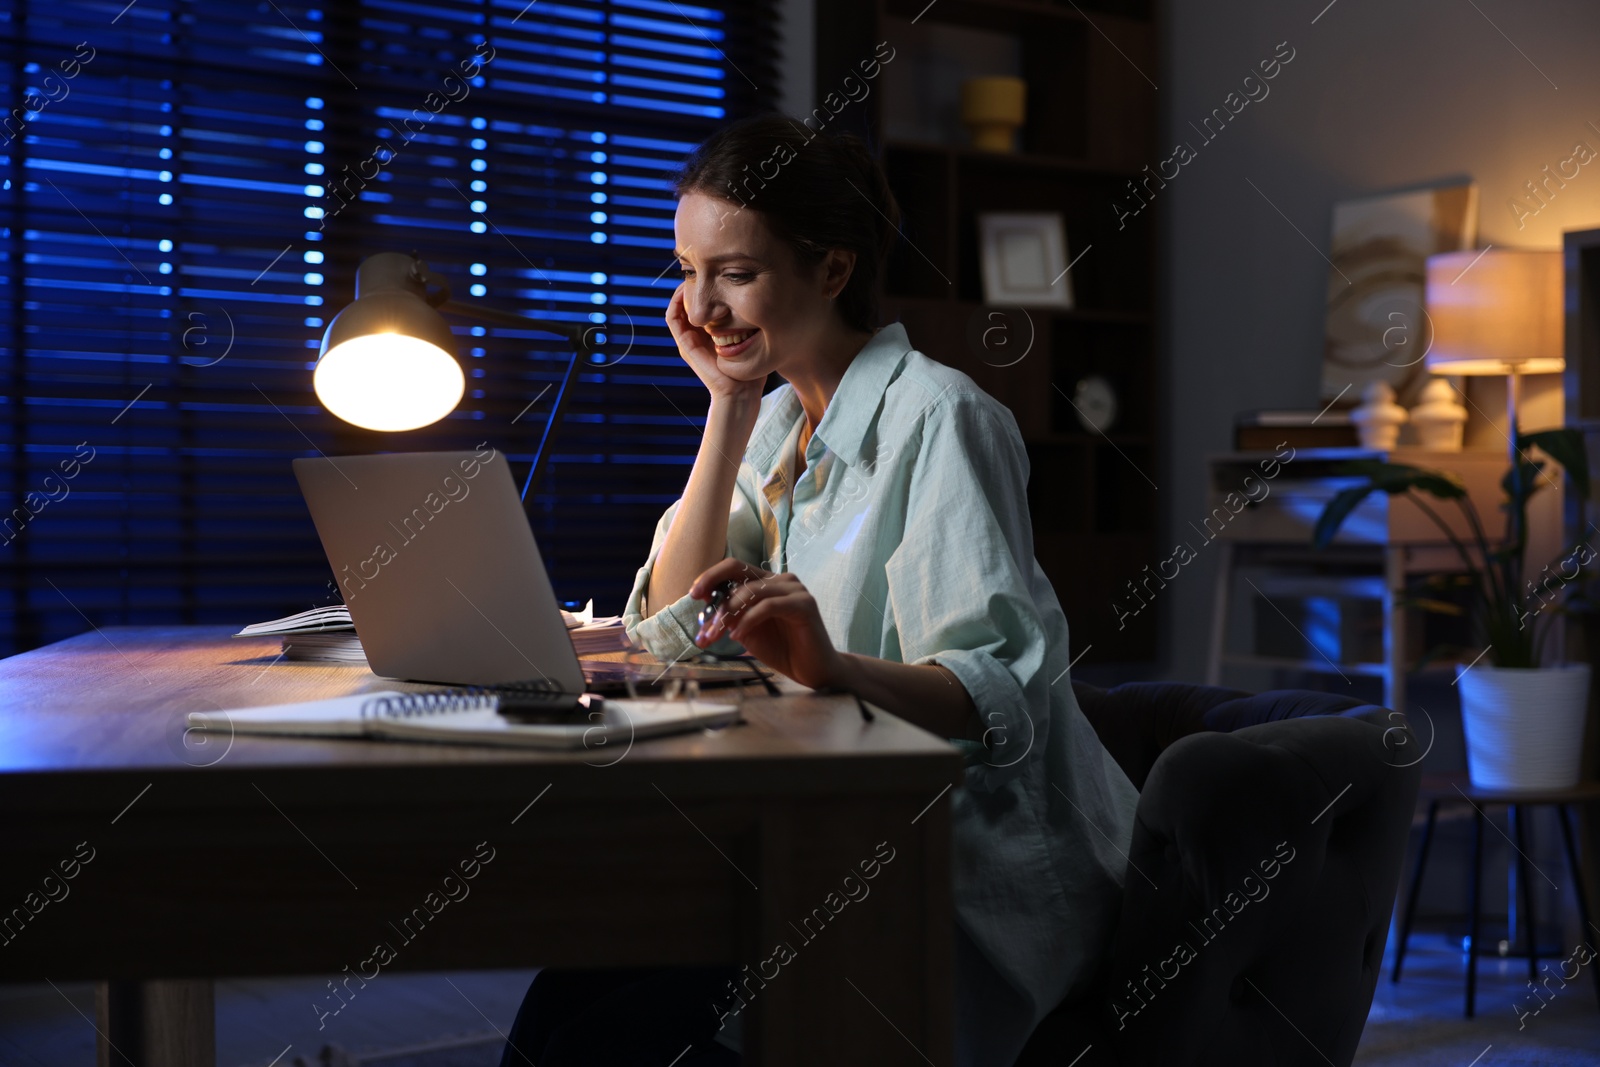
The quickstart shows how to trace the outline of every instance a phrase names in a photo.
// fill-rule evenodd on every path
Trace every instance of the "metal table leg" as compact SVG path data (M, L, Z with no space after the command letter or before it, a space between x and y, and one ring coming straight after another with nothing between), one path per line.
M1516 873L1522 905L1522 912L1525 917L1522 923L1527 942L1529 981L1536 984L1539 977L1537 967L1537 927L1530 876L1530 862L1526 856L1531 848L1527 831L1527 822L1524 806L1511 804L1508 808L1508 820L1514 838L1513 843L1517 852ZM1514 938L1515 931L1508 931L1508 937Z
M1476 964L1479 945L1484 816L1481 808L1474 803L1473 853L1469 895L1469 942L1466 969L1465 1015L1469 1018L1475 1017Z
M1556 807L1563 838L1566 855L1573 878L1580 919L1583 924L1585 938L1595 927L1591 920L1579 865L1579 858L1574 841L1574 835L1570 824L1568 805L1558 803ZM1589 966L1596 986L1597 1001L1600 1001L1600 961L1596 961Z

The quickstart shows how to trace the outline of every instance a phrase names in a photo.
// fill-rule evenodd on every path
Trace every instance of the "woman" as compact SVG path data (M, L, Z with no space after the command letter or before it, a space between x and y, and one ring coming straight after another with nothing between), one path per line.
M1105 952L1116 913L1137 794L1077 708L1067 676L1069 648L1065 616L1034 555L1026 492L1029 462L1012 414L961 373L919 353L898 323L874 330L873 293L899 214L881 171L856 139L818 134L777 115L726 126L692 154L678 178L675 235L683 278L665 314L681 355L711 392L705 432L683 496L661 518L623 617L632 636L663 659L742 648L802 685L843 688L966 749L965 788L952 793L959 1064L1010 1065L1043 1015L1088 985ZM663 991L694 1002L663 1040L667 1061L690 1040L699 1064L735 1063L736 1035L708 1020L698 998L715 1001L727 976L712 970L618 975L555 972L535 982L517 1025L529 1027L526 1054L543 1067L553 1046L564 1050L639 1005L660 1016ZM701 632L695 620L715 586L736 583L725 612ZM786 382L763 397L762 386L773 371ZM592 1050L570 1062L611 1062Z

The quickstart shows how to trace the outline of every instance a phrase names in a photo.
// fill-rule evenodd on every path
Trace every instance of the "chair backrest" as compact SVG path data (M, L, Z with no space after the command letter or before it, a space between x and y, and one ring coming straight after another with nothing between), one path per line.
M1388 727L1405 721L1394 712L1345 695L1303 690L1279 690L1258 694L1229 688L1170 682L1130 683L1106 689L1073 680L1075 698L1100 739L1137 788L1141 789L1154 763L1170 745L1181 738L1201 731L1232 731L1241 727L1288 718L1330 715L1351 716Z
M1252 694L1212 687L1143 683L1105 690L1074 684L1080 706L1141 793L1105 996L1070 1007L1077 1036L1097 1028L1121 1064L1212 1065L1249 1063L1345 1065L1352 1061L1377 980L1420 776L1420 752L1399 713L1336 695L1296 690Z

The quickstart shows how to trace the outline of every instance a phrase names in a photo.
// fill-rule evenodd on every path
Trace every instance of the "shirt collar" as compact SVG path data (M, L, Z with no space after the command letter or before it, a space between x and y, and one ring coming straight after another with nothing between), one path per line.
M912 348L903 325L897 322L880 328L850 362L813 435L848 464L855 467L863 460L862 447L882 403L885 392ZM787 441L797 419L804 418L803 406L786 382L784 395L776 401L768 417L755 431L747 448L747 457L759 470L766 471L773 467L777 451Z

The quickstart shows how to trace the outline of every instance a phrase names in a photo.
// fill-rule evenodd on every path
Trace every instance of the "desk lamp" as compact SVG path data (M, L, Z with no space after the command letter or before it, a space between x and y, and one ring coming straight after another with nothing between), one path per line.
M1434 333L1425 361L1430 372L1441 375L1503 375L1507 377L1507 428L1513 488L1521 477L1518 418L1521 375L1563 372L1562 264L1560 251L1498 250L1449 252L1428 257L1426 264L1426 308Z
M455 338L441 311L498 325L537 330L565 337L575 350L561 382L522 492L524 501L540 473L551 435L560 418L578 367L590 354L587 325L546 321L474 305L452 302L449 285L414 254L378 253L362 261L357 271L354 301L333 317L325 332L313 378L316 396L335 416L363 428L390 432L410 430L431 424L452 412L464 394L465 376L455 354Z

